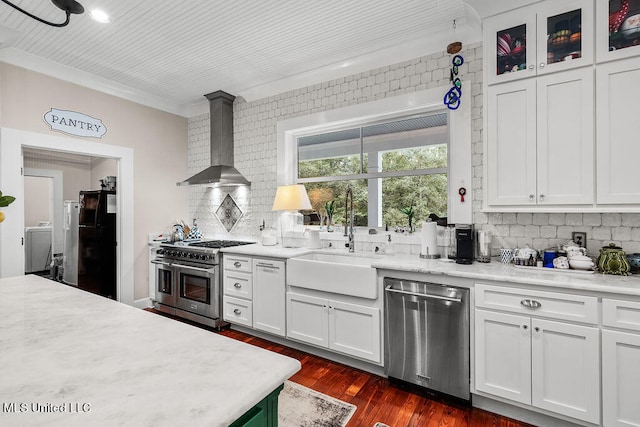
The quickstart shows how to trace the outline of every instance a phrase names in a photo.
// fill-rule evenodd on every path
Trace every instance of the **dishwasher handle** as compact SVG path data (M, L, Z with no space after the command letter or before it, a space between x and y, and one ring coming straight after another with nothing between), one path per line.
M432 299L453 302L458 303L462 303L462 299L460 298L449 297L437 295L417 293L394 289L392 285L388 285L385 287L385 291L395 293L418 297L419 298Z

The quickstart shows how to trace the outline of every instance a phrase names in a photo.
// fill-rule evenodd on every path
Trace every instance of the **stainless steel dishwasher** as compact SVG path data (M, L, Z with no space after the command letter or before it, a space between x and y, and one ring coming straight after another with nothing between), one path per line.
M384 278L385 318L385 372L388 377L414 384L467 401L470 401L470 374L469 361L470 357L469 330L469 289L422 282L404 280L392 278Z

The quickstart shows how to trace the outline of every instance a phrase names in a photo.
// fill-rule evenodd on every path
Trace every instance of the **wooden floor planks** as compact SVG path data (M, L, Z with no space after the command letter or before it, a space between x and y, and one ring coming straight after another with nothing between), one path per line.
M373 427L377 421L393 427L531 427L530 425L478 409L464 406L457 403L434 400L420 394L416 394L402 388L384 378L297 350L240 332L228 329L223 331L211 331L219 334L297 359L301 362L302 368L290 380L320 392L357 406L357 410L346 427Z

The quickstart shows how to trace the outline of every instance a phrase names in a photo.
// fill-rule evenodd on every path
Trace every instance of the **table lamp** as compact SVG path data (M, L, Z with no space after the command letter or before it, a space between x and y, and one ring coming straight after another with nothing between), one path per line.
M312 209L312 207L305 188L301 183L296 185L278 186L272 209L274 211L284 211L280 216L279 221L282 245L291 248L300 247L301 245L297 244L296 233L301 237L304 230L304 216L298 211L304 209Z

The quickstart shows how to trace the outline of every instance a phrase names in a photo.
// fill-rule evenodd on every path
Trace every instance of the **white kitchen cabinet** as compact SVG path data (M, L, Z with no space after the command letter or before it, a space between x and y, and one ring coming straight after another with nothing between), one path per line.
M598 0L596 3L596 58L598 62L614 60L640 55L640 11L639 6L636 0L631 1L625 13L621 0ZM610 23L610 17L613 19Z
M593 3L580 0L549 0L496 15L483 20L484 35L486 77L489 85L561 71L593 64L594 36Z
M531 404L531 342L529 332L529 318L522 316L482 310L475 310L475 382L477 390L526 404Z
M603 325L602 336L602 376L603 398L603 420L605 426L640 426L640 361L640 302L608 299L603 299L602 304ZM613 329L623 327L624 331Z
M346 354L377 362L381 360L381 349L380 336L381 332L380 319L380 309L342 302L329 299L329 348Z
M640 93L640 57L598 65L596 70L597 130L597 205L617 205L640 204L640 188L637 184L640 180L640 169L637 161L640 156L640 146L637 142L638 128L638 101Z
M533 406L597 424L600 418L600 385L599 328L532 318L530 331L532 340L532 402Z
M253 258L253 328L281 336L285 336L286 330L285 267L285 262L272 260Z
M376 308L327 298L305 295L293 292L287 292L287 337L332 350L378 363L381 361L381 341L380 310Z
M593 204L594 108L593 71L590 67L490 86L487 90L487 152L485 157L487 182L487 207L524 206L543 209L550 206L588 206Z
M475 319L475 384L476 390L596 424L600 421L600 381L599 330L597 326L597 301L595 297L575 296L567 294L556 295L546 292L477 285ZM565 319L572 319L582 322L593 322L593 326L569 323Z
M223 319L228 322L242 325L284 337L286 333L285 274L285 262L279 260L256 258L249 256L230 254L224 254L223 259L223 304L224 310Z
M318 346L328 348L329 335L328 318L328 301L325 299L291 292L287 292L287 337Z

